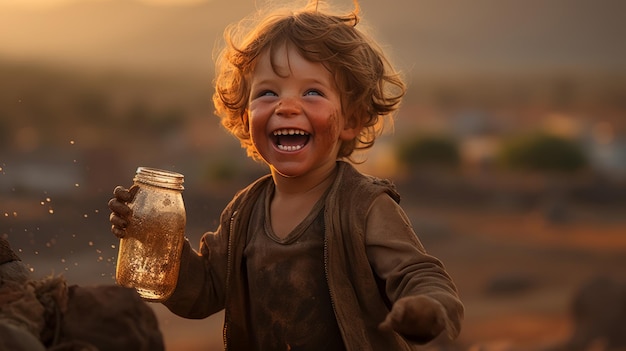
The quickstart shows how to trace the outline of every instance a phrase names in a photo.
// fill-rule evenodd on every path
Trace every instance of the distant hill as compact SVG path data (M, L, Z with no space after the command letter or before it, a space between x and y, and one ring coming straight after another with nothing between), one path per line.
M422 74L467 74L473 72L598 71L626 73L626 47L624 43L626 2L619 0L476 0L472 1L458 0L439 1L417 0L360 0L366 22L387 46L404 69ZM200 5L173 7L152 6L129 0L104 1L79 3L38 11L12 8L7 5L0 6L0 59L51 63L90 68L118 68L132 70L157 70L179 74L210 75L212 71L212 50L225 26L253 10L258 0L209 1ZM341 6L350 6L350 1L344 0Z

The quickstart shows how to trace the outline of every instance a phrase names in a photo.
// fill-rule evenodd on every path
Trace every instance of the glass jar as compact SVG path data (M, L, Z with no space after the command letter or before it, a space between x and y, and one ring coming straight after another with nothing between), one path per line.
M116 280L119 285L134 288L144 300L158 302L166 300L172 293L176 287L184 238L186 215L182 196L184 176L178 173L146 167L139 167L133 180L134 184L138 188L132 202L128 204L133 212L126 230L126 235L120 240L118 257L116 269Z

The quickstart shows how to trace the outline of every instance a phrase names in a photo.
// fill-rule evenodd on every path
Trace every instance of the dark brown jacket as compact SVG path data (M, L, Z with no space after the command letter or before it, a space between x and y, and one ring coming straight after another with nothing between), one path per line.
M414 346L395 333L379 331L378 326L385 318L393 302L402 297L425 294L439 301L445 308L447 315L447 334L453 338L458 335L463 314L463 307L458 297L456 288L440 261L426 253L403 212L399 213L401 221L380 221L366 230L368 212L375 198L385 193L399 203L399 195L388 181L361 174L350 164L339 160L337 176L325 200L324 215L326 228L324 253L326 274L337 321L348 350L411 350ZM243 256L251 211L272 178L266 175L238 193L224 210L217 231L206 233L201 241L199 254L192 250L188 242L184 246L178 285L173 295L164 304L173 312L185 318L204 318L225 308L224 341L226 350L255 350L248 337L250 330L247 303L246 267ZM384 255L392 250L394 255Z

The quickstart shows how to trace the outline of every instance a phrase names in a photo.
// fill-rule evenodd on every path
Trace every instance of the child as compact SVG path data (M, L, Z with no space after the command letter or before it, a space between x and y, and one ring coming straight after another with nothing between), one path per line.
M430 341L443 332L453 339L458 335L464 311L455 287L440 261L426 253L398 202L400 197L389 182L359 173L347 160L355 150L371 147L385 119L396 111L405 91L405 85L375 43L356 28L358 20L358 3L354 13L344 16L323 12L316 0L300 11L274 11L243 36L239 36L243 22L226 30L226 47L218 58L214 104L224 126L239 139L250 157L268 164L270 174L261 178L238 193L223 211L217 231L204 234L197 253L185 242L177 289L164 304L174 313L187 318L204 318L225 308L224 335L225 349L232 350L407 350ZM130 210L125 204L132 200L132 192L118 186L110 203L112 232L123 238Z

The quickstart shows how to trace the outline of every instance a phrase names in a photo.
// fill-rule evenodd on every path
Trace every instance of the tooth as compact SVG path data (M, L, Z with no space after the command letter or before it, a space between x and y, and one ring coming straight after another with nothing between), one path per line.
M277 130L273 132L274 137L275 136L288 135L300 135L305 136L310 134L306 132L307 131L296 129L280 129L282 130Z
M284 151L295 151L299 150L304 146L302 145L288 146L284 145L278 145L278 148Z

